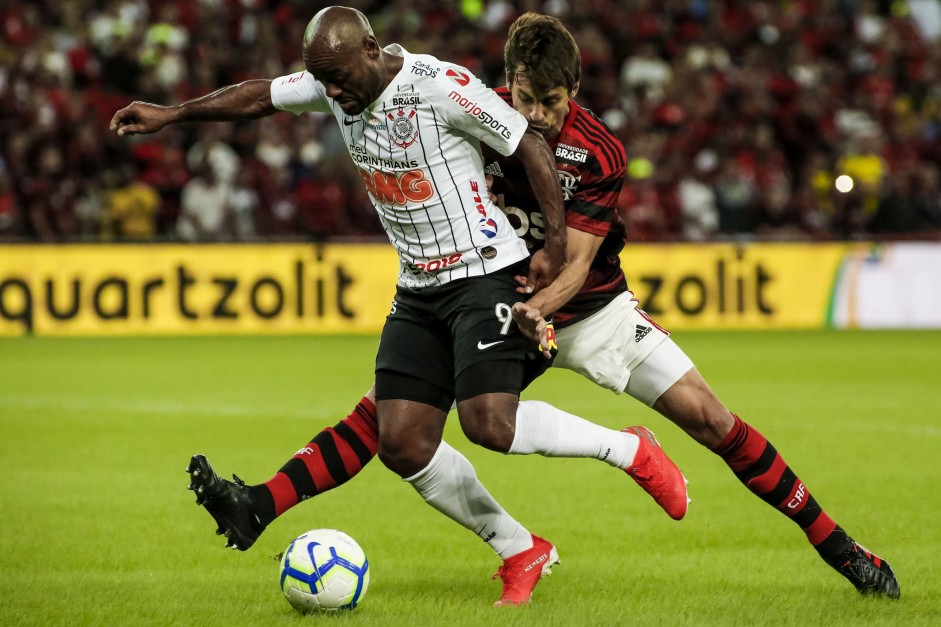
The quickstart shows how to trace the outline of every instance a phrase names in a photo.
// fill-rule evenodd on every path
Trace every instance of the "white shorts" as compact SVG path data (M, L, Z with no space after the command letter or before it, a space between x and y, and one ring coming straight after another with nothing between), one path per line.
M585 319L556 331L556 336L559 349L552 366L568 369L581 374L598 385L620 394L624 392L649 406L653 405L660 396L693 367L692 361L669 337L668 333L653 322L647 314L636 307L637 302L629 291L617 297L601 310Z

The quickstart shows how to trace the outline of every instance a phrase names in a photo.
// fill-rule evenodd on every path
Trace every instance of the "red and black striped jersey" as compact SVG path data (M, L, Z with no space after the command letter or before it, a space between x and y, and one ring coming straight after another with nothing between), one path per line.
M590 111L571 101L559 136L549 144L554 151L557 170L564 196L567 226L604 238L582 287L576 295L554 315L555 326L562 327L595 313L628 288L618 255L626 241L625 227L617 212L616 203L623 184L626 170L626 153L620 141L604 123ZM543 218L521 162L513 157L505 157L485 147L486 173L494 177L493 190L516 232L526 241L531 253L543 247L545 238ZM496 92L512 106L512 98L508 88L497 88Z

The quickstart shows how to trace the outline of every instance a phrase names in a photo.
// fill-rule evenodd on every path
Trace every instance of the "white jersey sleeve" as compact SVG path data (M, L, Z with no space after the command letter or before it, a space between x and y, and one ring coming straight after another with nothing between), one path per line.
M466 133L485 143L504 156L513 154L528 127L525 117L510 106L490 88L485 85L467 69L456 65L444 64L435 79L441 89L437 95L439 100L436 104L445 117L445 123Z
M270 93L273 106L278 109L298 114L306 112L331 112L331 100L326 94L323 84L318 81L308 71L304 71L277 78L271 81Z

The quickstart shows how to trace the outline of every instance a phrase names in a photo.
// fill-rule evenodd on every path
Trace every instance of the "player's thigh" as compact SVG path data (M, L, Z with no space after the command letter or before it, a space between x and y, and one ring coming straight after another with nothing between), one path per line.
M638 309L630 293L625 292L594 314L569 326L557 330L556 334L559 351L553 365L578 372L600 386L618 393L631 392L630 383L636 368L646 360L668 337L668 333L651 320L647 314Z
M625 391L631 396L651 407L667 392L679 392L683 386L678 384L690 371L695 372L693 362L671 338L666 337L639 363L634 366ZM665 415L676 423L675 417L661 411Z
M516 284L511 271L469 279L461 296L461 304L449 319L452 337L457 400L461 401L475 395L490 392L503 392L519 394L523 383L523 363L535 357L538 352L537 343L525 337L512 319L511 310L513 304L524 298L515 291ZM491 373L483 364L493 364ZM468 369L472 369L473 374L467 374Z
M396 307L388 317L382 331L376 361L375 397L377 401L402 400L429 404L446 412L450 407L454 397L454 379L453 356L449 331L446 326L439 323L419 304L412 304L397 295Z

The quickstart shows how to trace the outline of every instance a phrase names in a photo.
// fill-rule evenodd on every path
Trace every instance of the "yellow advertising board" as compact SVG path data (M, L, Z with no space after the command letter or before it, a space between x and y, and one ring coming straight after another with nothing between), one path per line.
M398 265L392 246L381 244L301 244L4 246L0 247L0 336L215 334L332 333L378 333L391 306ZM630 244L621 255L628 282L641 306L661 325L671 329L792 328L822 328L830 324L842 268L860 244L784 244Z
M380 245L154 245L0 246L0 336L31 334L48 336L87 335L328 333L373 332L379 330L392 302L398 268L395 253L388 244Z
M692 244L628 245L620 256L629 286L643 309L659 323L669 329L705 328L712 329L752 328L822 328L827 324L832 295L843 259L849 249L847 244L782 243L778 244Z

